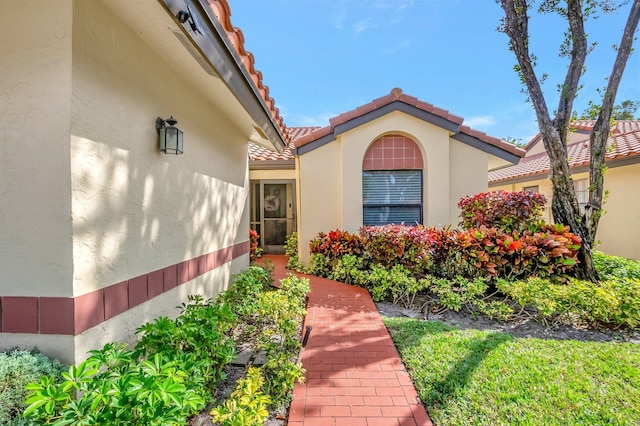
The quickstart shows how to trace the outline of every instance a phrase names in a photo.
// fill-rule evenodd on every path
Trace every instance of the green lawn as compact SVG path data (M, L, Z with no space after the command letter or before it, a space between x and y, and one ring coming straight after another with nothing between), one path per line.
M384 318L386 323L433 422L438 426L469 425L640 425L640 346L628 343L604 343L517 338L505 333L457 329L436 321L421 321L404 318Z

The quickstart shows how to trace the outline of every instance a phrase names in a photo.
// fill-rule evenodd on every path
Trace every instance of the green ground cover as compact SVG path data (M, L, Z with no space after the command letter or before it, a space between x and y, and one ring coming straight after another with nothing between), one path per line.
M405 318L384 318L385 322L432 420L439 425L640 425L640 345L627 343L520 338L516 338L506 333L474 330L460 330L437 321L421 321Z

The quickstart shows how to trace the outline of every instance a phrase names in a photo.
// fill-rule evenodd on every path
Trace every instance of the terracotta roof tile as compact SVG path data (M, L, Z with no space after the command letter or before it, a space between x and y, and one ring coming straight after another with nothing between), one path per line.
M252 53L245 50L244 43L244 36L241 30L233 26L231 22L231 11L227 0L208 0L210 6L225 30L230 40L259 92L272 116L273 120L280 129L283 135L287 136L286 126L273 98L269 94L269 88L263 82L263 77L261 72L255 69L255 59Z
M612 134L607 143L610 151L606 155L606 162L627 157L640 156L640 121L619 121L612 130ZM494 184L533 175L548 173L550 168L549 158L546 152L526 156L516 165L489 172L489 183ZM588 136L587 139L572 143L566 146L569 160L569 166L573 168L588 165L590 160L590 152ZM595 121L582 121L575 124L575 128L579 130L592 130ZM531 141L528 146L532 145Z
M318 127L291 127L287 129L287 136L291 141L281 154L277 152L251 142L249 144L249 157L250 161L272 161L291 160L295 158L292 151L295 147L293 142L298 138L320 128Z
M460 127L459 131L517 156L521 157L526 153L522 149L494 137L489 136L485 133L474 130L466 126L461 126L463 122L463 118L452 114L448 111L403 93L400 88L394 88L390 93L352 110L348 111L330 119L330 125L313 131L297 138L294 142L295 147L298 148L319 139L332 133L337 126L376 110L395 101L399 101L435 115L451 122Z
M500 148L517 156L522 157L525 155L525 150L514 145L497 138L490 136L483 132L475 130L463 125L464 126L460 126L460 132L474 137L482 141Z
M421 101L414 97L404 94L402 90L398 88L394 88L390 93L349 111L343 113L330 119L330 126L324 127L295 140L296 147L300 147L329 134L339 125L378 109L395 101L400 101L448 120L458 125L462 124L463 120L461 117L454 115L443 109L435 107L431 104Z

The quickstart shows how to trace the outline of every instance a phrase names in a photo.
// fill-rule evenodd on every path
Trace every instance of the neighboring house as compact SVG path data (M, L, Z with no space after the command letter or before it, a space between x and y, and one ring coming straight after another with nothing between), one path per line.
M277 250L277 242L284 242L284 236L298 226L300 259L309 260L308 244L319 232L340 229L356 233L361 226L389 223L418 223L428 225L456 225L459 221L458 201L462 197L487 190L486 172L490 170L516 163L524 153L522 149L462 125L463 119L444 110L405 94L399 89L393 89L389 94L331 119L328 127L290 129L292 142L291 153L272 156L258 149L250 149L250 177L254 191L252 199L252 225L262 231L264 247ZM274 211L280 216L280 225L271 223Z
M600 221L596 239L602 242L597 248L609 254L618 255L633 259L640 259L640 213L640 198L637 193L640 182L640 121L619 121L611 128L611 135L607 144L606 162L608 169L604 177L604 188L609 193L603 207L606 211ZM525 148L527 152L517 165L489 172L489 186L491 190L505 190L510 191L529 190L544 194L547 199L546 220L552 222L551 206L552 192L551 182L548 176L550 168L549 158L544 148L541 136L537 134ZM582 208L588 201L589 178L588 171L590 157L589 138L595 121L579 121L573 124L573 130L569 135L567 147L568 157L578 201Z
M86 352L110 341L131 339L138 326L160 315L176 316L178 306L192 293L212 297L227 286L231 275L249 266L249 187L247 153L249 142L281 150L287 145L286 131L251 56L244 50L242 34L230 24L228 4L222 0L14 0L3 3L7 11L0 19L0 114L2 132L0 170L0 348L35 347L69 364L87 357ZM184 155L165 155L159 151L156 118L175 117L184 135Z

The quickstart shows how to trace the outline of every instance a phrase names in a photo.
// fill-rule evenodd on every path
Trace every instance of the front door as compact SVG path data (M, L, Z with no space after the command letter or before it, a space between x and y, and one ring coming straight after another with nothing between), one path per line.
M259 185L260 202L254 204L252 211L256 213L256 221L252 223L260 235L260 244L266 253L283 254L285 242L288 235L295 231L295 205L294 198L295 190L293 181L261 181ZM254 189L258 189L258 185L255 185ZM255 201L257 197L252 197Z

